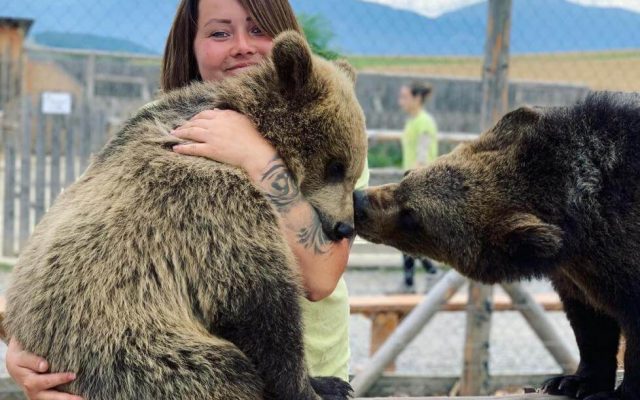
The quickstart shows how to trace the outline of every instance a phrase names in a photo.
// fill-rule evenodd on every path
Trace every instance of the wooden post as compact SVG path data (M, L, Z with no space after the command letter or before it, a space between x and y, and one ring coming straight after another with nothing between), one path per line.
M485 56L482 74L482 88L481 131L485 130L496 122L508 110L508 66L512 0L489 0L489 5L487 25L487 36L485 46ZM492 294L492 290L477 283L472 283L470 287L470 298L473 302L469 309L467 316L467 338L465 343L463 377L461 384L460 394L467 395L487 394L489 378L489 341Z
M482 96L481 119L481 131L485 130L497 122L508 109L508 74L510 33L512 0L489 0L489 12L487 24L487 40L485 44L485 56L482 74Z
M578 362L571 353L568 346L557 332L547 317L544 310L533 298L530 294L525 291L519 283L506 283L501 285L511 298L515 308L519 310L525 319L541 340L545 347L559 364L565 374L572 374L577 370Z
M395 330L397 328L400 319L398 313L394 312L378 312L373 314L371 318L372 326L371 332L370 355L373 356ZM385 369L386 372L391 372L395 371L395 363L391 362Z
M464 350L463 372L459 395L484 395L489 394L489 346L491 323L493 308L493 286L483 285L473 281L469 287L469 302L467 308L466 336Z
M381 375L385 367L394 360L419 333L445 302L453 296L467 279L452 269L432 288L417 307L409 314L375 354L365 369L354 377L351 383L354 390L354 396L363 396Z

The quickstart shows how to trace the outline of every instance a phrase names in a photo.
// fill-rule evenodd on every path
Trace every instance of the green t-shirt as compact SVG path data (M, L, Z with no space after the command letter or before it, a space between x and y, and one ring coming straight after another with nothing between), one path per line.
M407 170L415 168L418 163L425 164L434 160L438 154L437 131L437 126L435 120L426 111L422 110L418 115L407 120L402 137L403 169Z
M344 278L340 278L335 290L329 297L317 302L312 302L302 297L301 301L302 307L302 315L304 326L304 341L305 355L309 371L311 376L336 376L348 382L350 352L349 341L349 318L350 314L347 287ZM356 185L356 189L363 189L367 187L369 179L368 163L365 163L365 167L361 176Z

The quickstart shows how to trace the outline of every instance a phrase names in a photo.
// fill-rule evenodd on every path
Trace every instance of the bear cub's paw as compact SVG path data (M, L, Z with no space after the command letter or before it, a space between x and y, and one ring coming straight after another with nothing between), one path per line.
M311 380L311 385L315 392L324 400L346 400L352 398L352 388L348 382L346 382L339 378L333 377L312 377Z
M607 387L608 385L592 377L576 375L566 375L552 378L544 382L542 389L544 393L555 395L562 395L579 399L600 400L609 399L619 399L619 397L612 397L592 398L592 395L604 395L608 393L613 396L612 388Z

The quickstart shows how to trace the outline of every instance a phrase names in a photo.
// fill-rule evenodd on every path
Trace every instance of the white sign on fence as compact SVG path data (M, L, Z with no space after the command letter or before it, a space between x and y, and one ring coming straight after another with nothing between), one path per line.
M66 115L71 114L72 108L72 98L71 93L65 92L42 92L42 114L51 114Z

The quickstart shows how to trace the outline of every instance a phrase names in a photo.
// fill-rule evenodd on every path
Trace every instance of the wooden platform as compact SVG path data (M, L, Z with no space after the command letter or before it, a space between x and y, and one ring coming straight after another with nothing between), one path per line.
M404 295L354 296L349 299L351 314L368 314L384 312L394 312L403 314L407 314L418 304L423 300L424 295L409 295ZM563 311L562 305L558 296L556 293L546 293L534 295L534 299L547 311ZM447 303L442 306L441 311L465 311L468 303L468 296L462 293L458 293L451 298ZM512 311L517 310L512 303L509 296L502 294L496 294L493 298L493 311Z
M562 396L552 396L540 394L523 394L521 395L502 396L468 397L395 397L373 398L366 398L354 399L357 400L445 400L458 399L481 400L539 400L543 399L554 400L572 400L571 398Z

